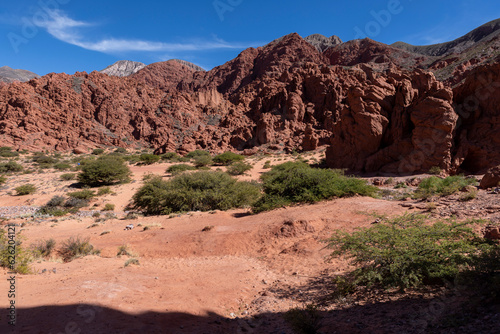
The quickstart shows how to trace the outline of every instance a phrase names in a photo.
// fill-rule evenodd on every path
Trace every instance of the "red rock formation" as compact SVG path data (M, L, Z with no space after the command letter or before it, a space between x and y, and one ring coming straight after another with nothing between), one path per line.
M468 75L464 83L453 89L455 108L459 116L458 127L455 135L457 148L455 153L454 164L455 169L461 168L468 171L477 172L484 172L489 168L500 164L500 63L478 67Z
M480 183L480 187L484 189L500 186L500 165L499 165L489 169L483 177Z

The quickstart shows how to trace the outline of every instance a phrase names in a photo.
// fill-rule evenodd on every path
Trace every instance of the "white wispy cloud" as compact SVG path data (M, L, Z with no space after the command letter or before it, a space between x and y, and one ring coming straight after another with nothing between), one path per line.
M55 10L50 13L50 19L37 25L44 29L55 38L61 41L89 50L108 53L134 51L151 52L168 52L197 51L219 49L242 49L253 45L238 43L229 43L219 39L215 38L211 41L206 41L183 43L170 43L133 39L109 38L95 41L91 41L83 37L79 28L92 26L94 24L87 22L75 20L69 17L63 12L59 10Z

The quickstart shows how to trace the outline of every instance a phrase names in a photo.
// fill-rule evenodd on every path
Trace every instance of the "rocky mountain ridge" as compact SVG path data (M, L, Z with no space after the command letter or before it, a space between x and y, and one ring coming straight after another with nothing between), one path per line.
M361 172L385 172L405 174L428 171L432 167L437 166L451 173L463 171L480 172L500 162L500 117L497 98L500 94L500 68L497 50L498 38L494 36L486 41L483 37L461 54L449 54L443 58L415 53L367 39L340 43L336 39L317 36L304 39L293 32L263 47L246 49L234 59L209 71L202 71L188 64L174 60L148 65L128 77L114 77L99 73L52 74L24 83L14 83L0 88L0 141L16 148L68 150L78 147L134 146L141 145L154 147L157 153L172 151L186 152L196 149L206 149L216 152L235 150L250 154L259 151L313 150L327 144L327 163L331 167Z
M28 81L34 78L38 78L40 76L35 73L26 70L18 69L13 69L8 66L2 66L4 67L0 67L0 82L11 83L15 81L23 82Z

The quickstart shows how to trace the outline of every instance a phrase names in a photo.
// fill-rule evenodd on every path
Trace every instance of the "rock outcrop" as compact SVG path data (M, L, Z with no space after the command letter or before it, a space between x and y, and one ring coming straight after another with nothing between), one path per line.
M17 69L13 69L8 66L2 66L4 67L0 67L0 82L10 83L15 81L24 82L28 81L34 78L38 78L40 76L35 73L25 70Z
M484 189L500 186L500 165L499 165L489 169L483 177L480 183L480 187Z
M125 60L121 60L111 65L99 72L107 74L111 76L126 77L133 74L137 72L146 66L144 63Z

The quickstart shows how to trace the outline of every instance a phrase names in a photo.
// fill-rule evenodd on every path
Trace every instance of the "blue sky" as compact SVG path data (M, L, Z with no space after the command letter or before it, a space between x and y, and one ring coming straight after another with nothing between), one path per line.
M67 0L15 0L0 3L0 66L26 69L42 75L52 72L63 72L71 74L77 71L87 71L100 70L116 61L125 59L149 63L176 58L190 61L206 69L210 69L235 57L245 48L263 45L276 38L294 32L304 37L317 32L326 36L337 35L344 41L366 37L389 44L399 40L418 45L424 45L452 40L489 21L500 18L500 1L398 0L319 1L311 0L306 2L294 0L283 1L239 0L169 1L89 0L85 1Z

